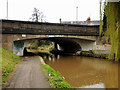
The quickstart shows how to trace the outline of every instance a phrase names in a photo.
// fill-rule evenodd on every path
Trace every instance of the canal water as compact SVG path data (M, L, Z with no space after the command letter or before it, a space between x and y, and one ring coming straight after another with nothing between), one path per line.
M97 88L118 88L118 63L113 62L108 60L95 58L90 57L76 56L66 56L62 57L58 55L57 58L50 57L46 58L46 56L44 56L44 60L46 64L48 64L57 71L59 71L68 83L75 87L79 87L84 88L84 87Z

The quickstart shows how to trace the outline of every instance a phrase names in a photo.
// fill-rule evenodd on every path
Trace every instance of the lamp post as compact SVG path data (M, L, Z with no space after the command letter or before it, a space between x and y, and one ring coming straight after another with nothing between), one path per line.
M8 0L7 1L7 13L6 11L7 15L7 20L8 18Z
M76 23L78 20L78 5L76 8Z

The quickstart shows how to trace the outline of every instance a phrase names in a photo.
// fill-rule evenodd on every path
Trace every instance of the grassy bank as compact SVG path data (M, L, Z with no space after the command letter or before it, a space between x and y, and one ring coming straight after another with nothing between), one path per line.
M5 82L8 78L10 74L13 70L14 69L16 64L20 62L20 57L16 55L15 55L12 53L2 48L2 84L4 87Z
M51 87L54 88L68 88L75 89L73 87L64 80L64 76L63 78L60 73L55 71L55 70L48 65L46 64L41 64L42 67L46 77L47 77L47 80Z

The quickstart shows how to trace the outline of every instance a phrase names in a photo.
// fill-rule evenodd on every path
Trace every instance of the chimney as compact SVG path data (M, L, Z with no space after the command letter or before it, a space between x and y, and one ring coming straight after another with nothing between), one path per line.
M90 23L90 17L87 18L87 23Z
M61 24L61 17L59 20Z

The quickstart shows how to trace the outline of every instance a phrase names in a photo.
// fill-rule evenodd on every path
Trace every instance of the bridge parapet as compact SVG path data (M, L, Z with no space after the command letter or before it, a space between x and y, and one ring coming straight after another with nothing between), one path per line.
M98 36L99 34L99 25L90 26L84 25L76 25L66 24L50 23L33 22L26 21L22 21L8 20L7 20L1 20L2 24L2 34L28 34L43 35L69 35L84 36Z

